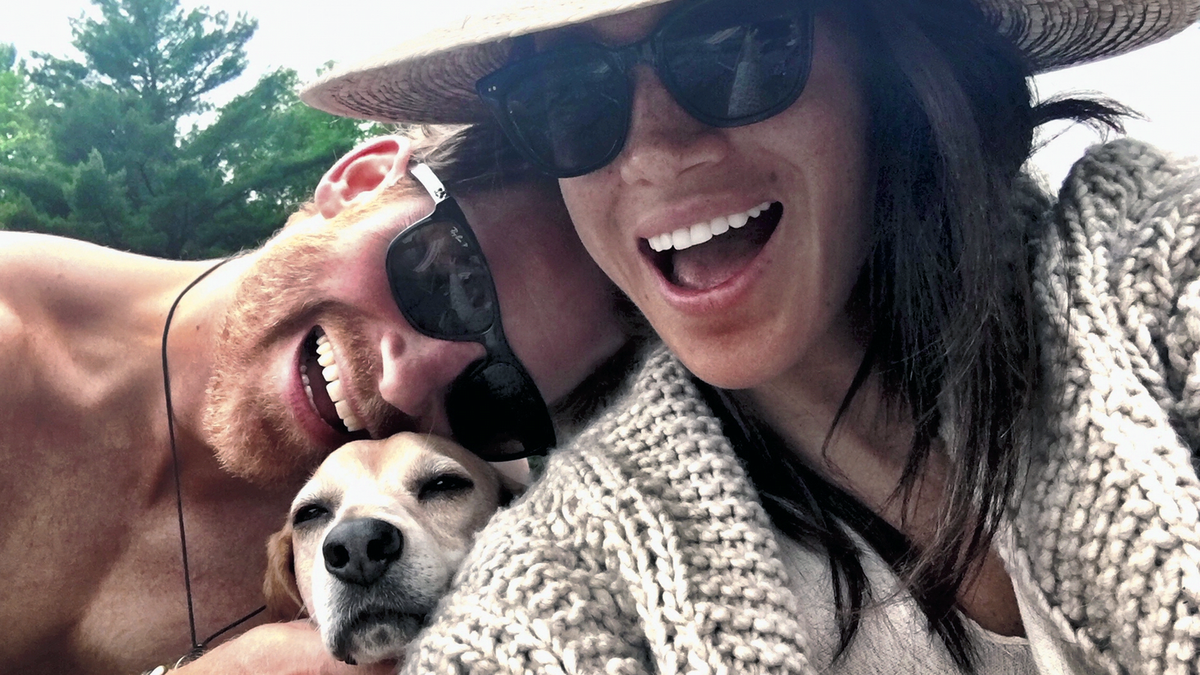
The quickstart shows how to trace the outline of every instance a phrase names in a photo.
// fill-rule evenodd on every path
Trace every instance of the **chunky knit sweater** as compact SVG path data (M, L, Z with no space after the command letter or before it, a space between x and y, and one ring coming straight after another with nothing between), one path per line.
M1013 578L1028 628L1048 632L1058 651L1038 663L1085 672L1196 673L1200 662L1200 485L1191 461L1200 425L1200 168L1172 163L1145 146L1123 140L1094 150L1073 169L1054 213L1059 230L1042 243L1036 273L1045 359L1047 420L1030 461L1028 487L997 544ZM413 644L403 669L409 673L813 673L806 651L803 613L788 585L777 536L720 424L673 355L661 350L649 357L620 402L549 460L544 476L515 504L498 514L481 535L432 624Z

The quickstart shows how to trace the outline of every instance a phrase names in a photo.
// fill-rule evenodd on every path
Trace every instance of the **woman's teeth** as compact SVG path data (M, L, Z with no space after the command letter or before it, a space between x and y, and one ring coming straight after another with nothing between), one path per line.
M731 229L739 229L747 224L750 219L758 216L771 205L772 201L766 201L744 212L725 216L719 216L709 221L678 229L672 232L652 237L647 240L651 249L658 253L670 249L681 250L706 242L713 238L724 234Z
M321 374L325 383L326 391L348 432L352 433L366 428L354 413L348 401L344 386L340 379L340 371L333 354L332 347L326 335L322 333L317 338L317 362L322 368ZM310 379L306 368L301 367L301 379L311 403L313 398Z

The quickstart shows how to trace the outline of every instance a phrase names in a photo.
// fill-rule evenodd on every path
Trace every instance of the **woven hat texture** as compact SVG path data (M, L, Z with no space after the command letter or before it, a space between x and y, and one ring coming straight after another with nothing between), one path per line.
M660 4L666 0L494 0L475 3L470 14L454 13L455 5L445 9L444 20L435 27L367 60L332 72L305 88L300 97L311 106L337 115L388 122L471 123L487 117L474 92L475 80L505 64L516 37ZM1002 34L1009 36L1030 59L1038 73L1119 54L1167 38L1189 26L1200 16L1200 0L974 0Z

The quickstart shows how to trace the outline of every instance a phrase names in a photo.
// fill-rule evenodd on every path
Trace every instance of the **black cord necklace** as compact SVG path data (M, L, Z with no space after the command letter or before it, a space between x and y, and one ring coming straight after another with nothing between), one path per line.
M265 605L222 628L203 641L199 641L197 637L183 511L180 472L180 463L176 443L167 350L168 335L173 316L184 295L211 273L233 258L226 258L208 268L182 289L172 304L165 319L162 340L162 367L168 428L172 457L182 561L190 631L191 649L174 665L177 667L201 656L213 640L254 617L266 609Z

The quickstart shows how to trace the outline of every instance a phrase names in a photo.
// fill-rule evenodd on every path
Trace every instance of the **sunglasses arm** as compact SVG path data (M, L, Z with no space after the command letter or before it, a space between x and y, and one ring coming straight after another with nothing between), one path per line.
M434 200L435 206L440 203L446 200L448 195L446 190L441 182L427 165L421 163L417 163L410 166L409 172L421 184Z

